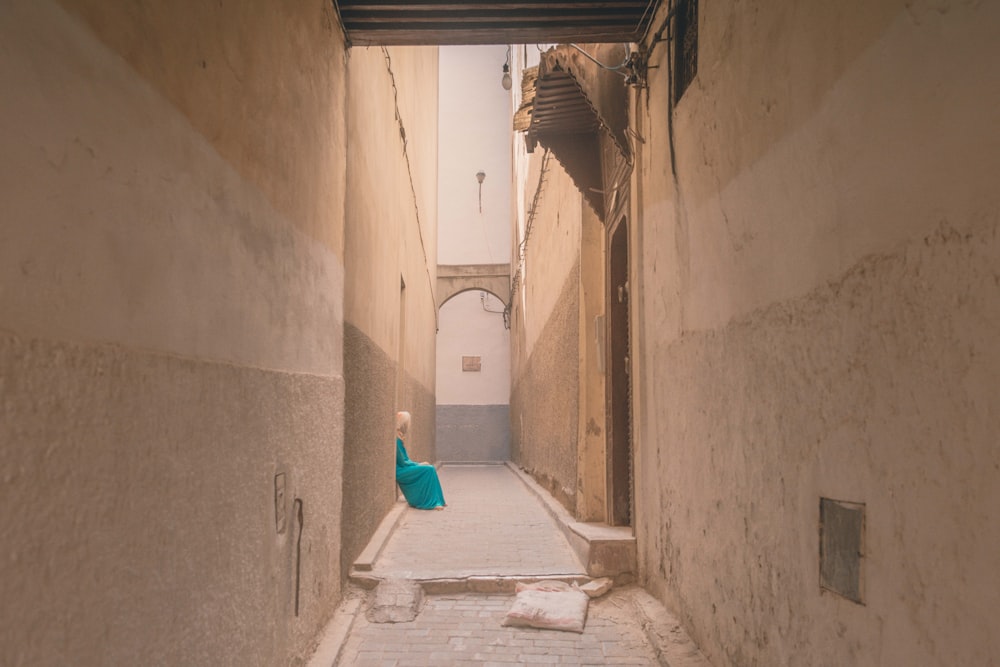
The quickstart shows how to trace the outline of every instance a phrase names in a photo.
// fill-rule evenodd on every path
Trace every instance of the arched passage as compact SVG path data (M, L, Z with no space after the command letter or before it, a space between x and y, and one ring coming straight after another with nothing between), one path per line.
M438 307L439 309L443 307L451 300L467 292L475 291L480 292L484 292L495 298L505 305L508 298L504 295L496 292L482 285L476 285L458 291L452 294L442 301L440 303Z
M475 265L438 265L437 290L437 306L439 310L444 303L458 294L471 290L477 290L489 292L506 304L510 289L510 264L477 264Z
M484 289L467 289L452 297L440 308L437 341L436 397L437 401L436 438L437 453L440 460L451 462L501 462L509 459L509 430L510 343L509 332L504 325L505 301Z

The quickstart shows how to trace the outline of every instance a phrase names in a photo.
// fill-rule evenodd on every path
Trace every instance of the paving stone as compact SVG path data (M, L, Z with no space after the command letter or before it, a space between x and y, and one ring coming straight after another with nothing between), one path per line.
M373 602L367 614L369 620L375 623L398 623L412 621L418 614L423 598L423 591L418 582L396 579L388 579L381 582L376 588Z

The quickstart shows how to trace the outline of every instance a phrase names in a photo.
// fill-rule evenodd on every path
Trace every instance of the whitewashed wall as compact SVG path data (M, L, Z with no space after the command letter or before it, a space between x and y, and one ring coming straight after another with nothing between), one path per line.
M510 261L511 163L510 154L511 110L510 92L501 87L502 68L508 51L505 46L484 47L448 47L440 50L439 107L438 255L440 264L492 264ZM510 379L509 335L503 323L501 312L509 295L472 291L453 297L440 309L437 348L437 456L442 460L506 460L509 455L509 427L508 410ZM480 372L462 371L462 356L479 356L482 362ZM477 178L478 171L486 174L481 186Z

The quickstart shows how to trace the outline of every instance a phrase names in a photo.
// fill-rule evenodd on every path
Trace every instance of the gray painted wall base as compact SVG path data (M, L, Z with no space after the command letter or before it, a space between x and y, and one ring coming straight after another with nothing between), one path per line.
M474 462L507 461L510 457L509 405L438 405L436 413L436 447L439 460L450 462Z

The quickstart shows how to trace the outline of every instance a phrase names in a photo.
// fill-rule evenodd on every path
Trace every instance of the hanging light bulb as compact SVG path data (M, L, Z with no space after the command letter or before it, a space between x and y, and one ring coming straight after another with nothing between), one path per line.
M506 61L503 67L503 75L501 80L501 84L504 89L508 91L512 88L512 80L510 72L510 56L511 52L510 47L508 44L506 56Z

